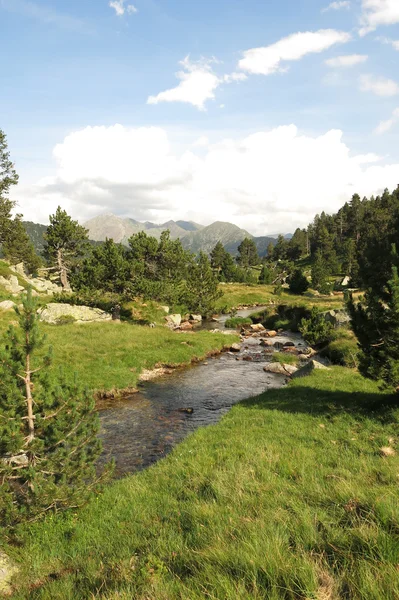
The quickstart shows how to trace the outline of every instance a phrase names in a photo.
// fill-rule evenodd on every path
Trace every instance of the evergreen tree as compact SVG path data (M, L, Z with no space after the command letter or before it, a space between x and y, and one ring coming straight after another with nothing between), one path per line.
M71 281L77 290L82 291L86 289L123 294L131 289L131 267L126 257L127 251L121 244L117 244L111 239L107 239L103 244L93 247L89 255L83 260L81 265L72 275Z
M296 268L289 280L289 288L292 293L301 295L305 293L309 288L309 283L301 268Z
M3 244L9 234L12 220L11 212L15 206L15 202L9 199L9 191L11 187L17 185L19 178L10 159L10 154L8 150L6 136L2 130L0 130L0 244Z
M245 238L238 247L238 255L237 260L238 264L244 268L249 268L255 266L259 264L259 258L257 248L253 239Z
M274 248L273 253L273 260L285 260L287 257L288 243L284 236L280 234L278 237L277 242Z
M268 285L272 283L273 283L274 273L272 269L269 264L263 264L261 272L259 278L259 283L261 284Z
M227 251L225 249L222 243L219 240L216 245L213 249L210 254L211 264L212 268L216 270L221 271L226 258Z
M298 228L295 232L292 238L288 241L286 254L288 259L293 261L298 260L304 256L306 256L307 250L307 235L306 230L302 230Z
M374 379L381 379L386 386L399 390L399 278L398 271L399 259L395 246L393 246L391 258L393 264L390 279L381 290L376 287L369 288L363 300L357 303L351 298L348 305L352 320L352 327L358 339L361 350L360 363L360 369L363 374Z
M267 250L267 259L269 260L273 260L274 249L274 245L271 241L268 245Z
M70 291L70 285L68 275L71 268L88 246L88 230L81 226L68 215L65 210L58 207L55 215L49 215L50 224L45 235L45 255L51 265L57 268L64 291Z
M211 267L208 257L204 252L200 252L197 262L191 267L186 281L187 293L186 297L189 308L192 312L200 314L203 316L208 316L214 312L215 308L216 302L223 294L218 288L218 281Z
M17 264L23 262L26 269L29 273L36 273L42 262L36 252L22 223L20 215L18 215L10 222L9 227L2 246L3 253L6 259L10 261L13 264Z
M0 457L0 479L2 483L0 498L0 523L9 525L28 517L32 518L49 511L79 506L86 501L91 491L98 481L95 471L95 463L100 453L101 444L98 438L99 423L92 394L80 390L76 382L70 383L61 375L57 380L53 379L50 372L51 358L50 353L43 359L37 357L37 351L44 345L44 338L40 333L38 325L37 305L29 290L22 309L16 309L19 327L8 329L5 347L0 354Z
M327 283L328 277L328 271L327 266L321 251L316 251L311 270L312 287L317 290L324 290Z

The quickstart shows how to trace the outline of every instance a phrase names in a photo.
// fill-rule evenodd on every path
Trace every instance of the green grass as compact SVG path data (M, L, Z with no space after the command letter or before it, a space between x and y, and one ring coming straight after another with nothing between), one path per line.
M41 331L47 335L46 346L51 345L53 349L54 361L53 368L57 369L62 366L65 373L71 376L77 372L81 384L93 390L119 390L136 386L140 374L143 369L151 369L158 363L174 365L185 364L197 358L203 358L210 351L222 349L224 345L237 341L235 336L228 337L222 334L215 334L203 331L192 334L180 334L173 332L162 326L153 328L137 325L127 322L106 322L102 323L57 325L41 325ZM0 313L0 333L4 332L9 323L16 319L14 311Z
M21 567L15 579L15 600L201 600L205 598L221 600L396 600L399 596L399 549L398 456L382 457L379 449L398 439L399 410L391 397L381 393L377 385L364 379L354 371L336 367L293 382L286 388L271 391L235 406L218 425L198 430L155 467L112 484L80 512L54 516L19 531L19 544L4 548Z
M232 317L225 322L225 327L228 328L232 329L240 327L244 325L251 325L253 322L251 318L249 317L245 318L241 317Z
M281 352L275 352L272 356L272 362L277 362L281 364L285 364L296 365L299 361L298 356L289 353Z
M344 328L339 328L332 332L332 338L325 349L322 350L322 355L328 358L334 364L355 368L358 366L358 356L359 352L358 343L355 334L350 329Z
M314 306L318 306L322 310L338 309L343 307L343 294L324 297L317 296L297 295L289 293L289 291L284 289L283 293L279 296L274 295L273 292L275 286L271 285L224 284L219 287L223 292L223 297L218 301L217 308L219 310L223 308L228 311L239 306L251 306L259 304L269 305L269 303L278 304L287 304L291 306L302 306L310 309Z

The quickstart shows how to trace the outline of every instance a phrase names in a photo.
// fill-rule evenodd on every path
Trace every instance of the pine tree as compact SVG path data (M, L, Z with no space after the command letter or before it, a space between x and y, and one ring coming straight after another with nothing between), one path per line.
M274 245L273 242L269 242L267 249L267 259L269 260L273 260L274 249Z
M326 263L320 250L317 250L315 255L311 270L312 287L317 290L324 290L326 286L328 278L328 271Z
M207 316L214 312L216 302L223 294L218 288L218 281L211 267L208 257L204 252L200 252L197 262L191 268L186 282L187 290L187 300L189 308L192 312Z
M259 278L259 283L264 285L268 285L272 283L273 281L274 275L273 271L270 266L271 265L265 264L263 264L261 272Z
M360 369L363 374L374 379L380 379L389 387L399 390L399 277L398 272L399 258L394 245L392 251L392 273L391 278L381 290L376 287L371 288L367 291L363 300L357 303L351 298L348 305L352 320L352 327L358 339L361 350Z
M219 240L216 245L213 249L210 254L211 264L212 268L216 270L221 271L227 253L222 243Z
M287 257L288 243L284 236L280 234L278 237L277 242L274 248L273 255L273 259L276 260L285 260Z
M8 198L9 192L11 186L17 185L19 178L10 159L10 154L8 150L6 136L2 130L0 130L0 243L4 242L8 234L11 220L11 213L16 203Z
M309 283L301 268L297 268L291 276L289 280L289 288L292 293L301 295L305 293L309 288Z
M0 355L0 479L2 483L0 495L0 523L11 524L27 518L34 518L49 511L79 506L85 502L99 481L94 468L102 447L98 437L99 423L92 394L81 391L76 381L69 383L61 373L57 379L52 376L50 351L44 359L37 358L37 352L44 344L44 338L39 331L37 305L29 290L21 309L16 309L19 328L10 327L7 334L6 343Z
M50 224L45 235L45 255L51 265L57 268L60 277L61 283L65 291L70 291L70 286L68 273L76 260L82 255L88 244L88 230L79 225L77 221L73 221L69 215L59 206L55 214L50 216Z
M10 261L11 264L17 264L22 262L29 273L36 273L42 262L38 255L37 255L33 245L25 229L21 220L21 216L17 215L10 223L2 248L5 258Z
M244 268L249 268L255 266L259 264L259 257L256 245L253 239L245 238L238 247L238 253L237 262Z

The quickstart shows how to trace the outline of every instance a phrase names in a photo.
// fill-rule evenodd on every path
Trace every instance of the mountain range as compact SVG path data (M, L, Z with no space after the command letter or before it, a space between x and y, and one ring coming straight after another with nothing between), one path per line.
M158 239L163 231L169 230L172 239L180 239L184 248L197 254L201 250L209 254L219 240L228 252L235 256L239 245L245 238L253 239L257 247L260 257L267 256L267 248L270 243L276 244L276 235L256 237L245 230L231 223L218 221L207 226L200 225L192 221L179 220L175 221L171 220L162 224L156 224L147 221L143 223L130 218L123 218L110 214L93 218L83 224L88 229L90 241L101 242L111 237L115 242L127 245L129 237L142 231ZM42 253L44 244L44 236L47 226L30 222L23 222L26 230L38 253Z

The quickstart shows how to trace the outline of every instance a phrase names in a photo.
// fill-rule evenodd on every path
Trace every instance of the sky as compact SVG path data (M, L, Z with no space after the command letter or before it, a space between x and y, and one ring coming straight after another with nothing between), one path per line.
M7 134L8 146L21 182L11 193L25 219L46 224L59 205L81 222L105 213L162 223L172 219L192 220L205 225L217 220L232 222L256 235L291 231L307 225L318 212L335 213L355 193L370 196L399 184L399 0L158 0L0 0L0 52L3 59L0 74L0 128Z

